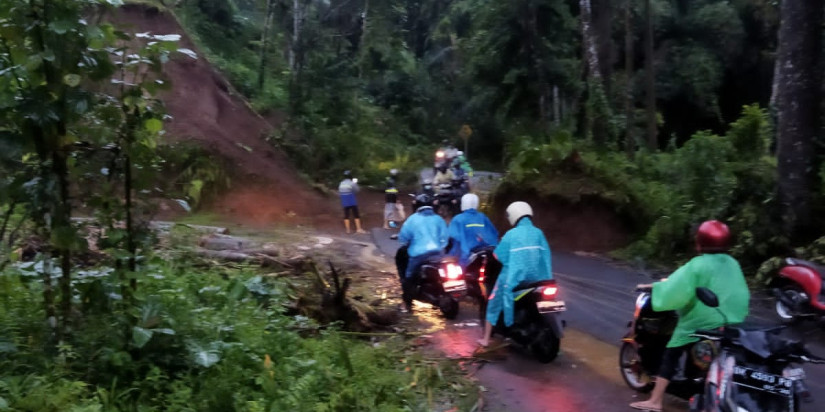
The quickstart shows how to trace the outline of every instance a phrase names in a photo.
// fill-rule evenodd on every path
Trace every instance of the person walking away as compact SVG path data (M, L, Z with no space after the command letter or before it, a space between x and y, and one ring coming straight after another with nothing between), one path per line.
M510 327L513 323L514 301L513 289L522 282L528 282L553 279L551 263L551 251L547 241L541 230L534 226L532 221L533 211L529 204L520 200L509 205L506 210L508 221L513 227L503 237L494 252L494 256L502 265L502 269L489 298L486 314L484 336L477 341L481 346L488 347L492 332L492 328L502 316L505 325Z
M414 278L423 264L429 259L443 254L444 249L447 245L448 231L445 221L433 211L432 204L433 199L429 195L419 194L415 200L415 211L404 223L399 234L399 241L402 247L396 257L396 262L400 281L402 287L403 311L410 312L412 305L413 289L415 285ZM404 252L408 256L406 260L403 256Z
M498 245L498 232L487 216L483 213L477 210L479 203L478 195L468 193L461 197L461 213L452 218L448 229L451 245L449 254L458 257L460 266L465 270L471 253L479 247L494 246Z
M362 228L355 194L359 191L357 183L357 179L353 179L349 170L344 172L344 178L339 184L338 189L340 198L344 213L344 223L347 234L351 233L350 214L352 214L356 229L356 233L362 234L366 233Z
M730 242L730 231L724 223L714 220L702 222L697 231L695 237L695 247L699 254L677 270L665 280L649 285L638 285L637 288L652 288L651 297L652 308L656 311L664 311L675 310L678 315L677 325L664 353L660 368L649 400L631 403L630 407L640 410L661 411L666 388L680 367L680 358L699 338L689 336L699 329L709 330L725 326L725 317L729 323L741 323L748 314L750 293L739 263L727 253ZM706 287L715 293L719 300L718 308L710 308L697 299L695 292L697 287Z

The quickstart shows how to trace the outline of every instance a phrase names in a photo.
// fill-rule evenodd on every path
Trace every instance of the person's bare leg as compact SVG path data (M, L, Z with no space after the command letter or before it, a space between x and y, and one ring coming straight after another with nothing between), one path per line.
M651 396L647 401L635 402L630 404L631 407L642 410L661 411L665 392L670 380L664 379L666 378L656 377L655 385L652 391Z
M367 233L363 230L361 226L361 222L359 218L357 218L353 220L355 220L356 228L356 233L363 234Z
M484 334L482 338L477 341L480 345L485 347L489 345L490 337L491 339L492 329L492 325L489 321L485 321Z
M349 219L344 219L344 223L346 231L347 234L351 233L350 224L350 223Z

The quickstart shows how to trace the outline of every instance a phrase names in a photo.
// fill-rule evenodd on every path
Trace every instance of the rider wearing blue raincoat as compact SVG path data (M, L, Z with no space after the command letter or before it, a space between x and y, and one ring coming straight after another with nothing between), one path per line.
M411 310L412 296L412 289L414 285L414 275L428 259L441 255L447 245L448 233L447 225L442 218L433 211L432 204L432 198L426 194L419 194L415 200L415 206L416 212L409 216L402 226L398 239L402 247L396 255L396 262L402 287L402 298L407 311Z
M449 227L449 236L452 243L449 254L459 258L459 264L465 269L469 259L473 250L479 247L490 246L496 246L498 242L498 232L487 216L477 210L479 202L478 196L474 194L465 194L461 200L461 206L462 212L454 217L451 221Z
M532 222L532 209L526 202L515 202L507 208L508 219L514 227L505 234L493 253L503 266L501 273L490 296L486 313L485 336L478 342L483 346L488 346L493 327L503 312L505 326L513 325L514 301L513 289L520 283L524 281L535 281L552 279L551 250L541 230L535 227Z

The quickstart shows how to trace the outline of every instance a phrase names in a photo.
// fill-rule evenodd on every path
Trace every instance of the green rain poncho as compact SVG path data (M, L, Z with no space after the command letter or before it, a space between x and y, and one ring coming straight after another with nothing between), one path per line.
M717 310L706 306L695 296L695 288L700 287L707 287L718 296L719 308L727 318L729 324L741 323L747 317L750 294L740 266L737 261L727 254L704 254L694 258L674 272L667 280L653 284L652 297L652 308L656 311L676 310L679 320L673 335L666 347L679 347L699 340L688 335L699 329L712 329L724 326L724 320Z

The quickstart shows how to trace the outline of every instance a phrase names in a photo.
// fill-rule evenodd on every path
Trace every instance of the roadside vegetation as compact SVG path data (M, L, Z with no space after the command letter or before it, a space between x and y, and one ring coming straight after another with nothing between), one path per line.
M332 185L340 171L353 165L372 182L390 167L409 169L429 164L432 150L445 138L462 148L459 131L466 123L473 132L467 141L471 160L496 170L508 169L507 184L564 196L583 190L612 201L632 225L635 241L618 255L666 262L686 257L691 227L703 219L716 218L730 222L737 236L736 254L753 270L769 256L791 253L794 247L807 245L821 233L821 191L817 124L823 113L794 110L795 101L820 102L818 87L800 88L773 70L798 52L813 59L793 65L807 84L817 84L816 62L821 56L819 23L809 33L780 21L782 4L768 1L682 1L528 0L494 3L479 0L378 2L370 1L284 1L202 0L183 2L172 8L209 56L262 113L279 113L286 121L272 140L295 157L313 180ZM820 10L799 11L791 4L786 14L822 18ZM573 169L563 160L575 153ZM790 127L802 121L803 129Z
M231 183L220 163L200 149L182 144L163 146L165 109L156 94L168 86L162 69L169 60L196 58L194 51L178 47L179 33L125 32L99 19L104 8L120 6L119 2L62 0L38 1L1 0L0 5L0 257L0 411L135 411L432 410L460 407L468 410L477 400L477 390L463 378L457 364L422 354L402 335L374 337L345 318L316 316L328 296L318 291L317 283L326 284L319 273L284 264L276 269L247 262L227 263L194 254L196 238L150 226L158 198L171 199L190 209ZM332 295L339 306L347 304L342 292ZM79 209L91 219L75 219Z

